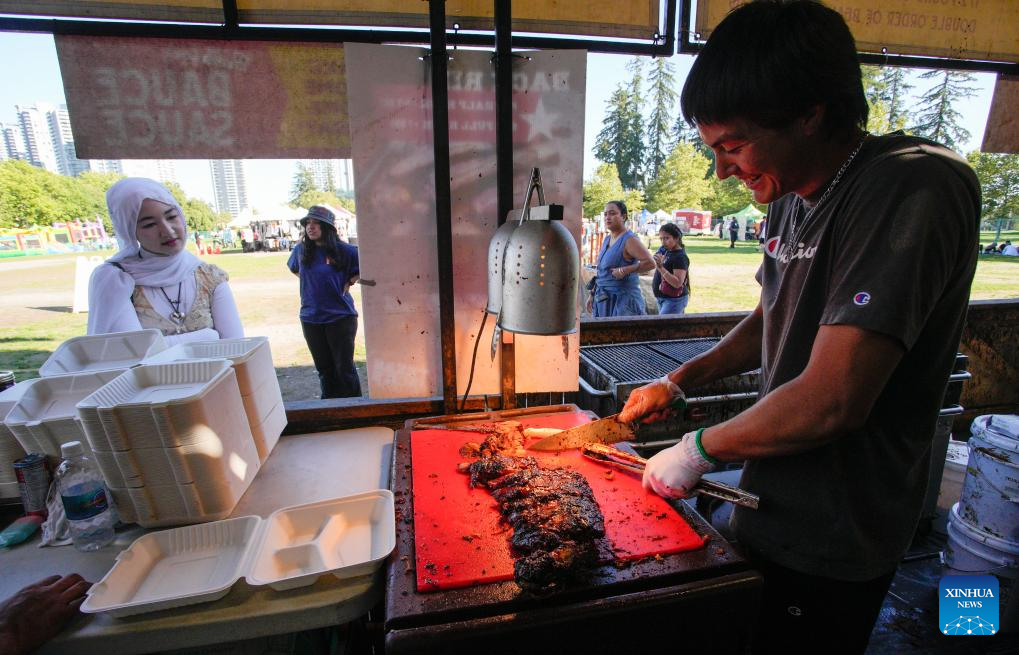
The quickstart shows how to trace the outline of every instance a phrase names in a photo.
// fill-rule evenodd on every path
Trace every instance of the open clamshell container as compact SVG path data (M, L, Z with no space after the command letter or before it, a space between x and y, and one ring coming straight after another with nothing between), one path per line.
M264 462L275 446L286 424L286 416L280 388L273 364L268 338L260 336L225 340L200 341L178 344L145 359L142 364L158 364L182 361L209 359L227 359L232 363L247 417L260 459Z
M80 610L87 613L106 613L118 617L216 600L226 595L241 576L253 586L267 585L278 591L313 585L320 576L329 574L341 579L363 576L376 570L395 547L395 515L393 494L387 490L377 490L346 497L283 508L264 519L249 516L149 533L137 539L120 555L107 575L90 589Z
M62 342L39 370L39 375L45 377L78 373L130 368L139 364L144 359L166 349L166 344L161 332L155 328L137 331L75 337Z
M27 382L21 391L21 396L3 419L5 424L26 452L45 453L55 466L61 459L60 445L72 441L80 441L85 446L87 455L91 456L87 434L77 415L76 404L121 375L124 370L110 370L33 379Z

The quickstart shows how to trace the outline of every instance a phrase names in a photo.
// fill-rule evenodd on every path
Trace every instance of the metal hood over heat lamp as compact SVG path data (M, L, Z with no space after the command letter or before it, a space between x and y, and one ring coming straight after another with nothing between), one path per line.
M499 314L497 327L511 332L535 335L565 335L576 331L578 286L579 282L579 252L574 238L562 224L563 205L545 205L539 169L534 168L519 221L514 224L508 222L498 229L489 245L489 298L487 311ZM539 206L529 207L535 189L538 193ZM496 274L501 278L501 287L497 283ZM501 299L494 298L501 290Z

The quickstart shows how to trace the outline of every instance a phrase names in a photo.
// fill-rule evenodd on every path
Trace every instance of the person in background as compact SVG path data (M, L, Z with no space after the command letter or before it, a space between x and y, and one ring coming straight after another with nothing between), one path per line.
M213 264L205 263L186 250L187 231L184 213L170 192L158 182L145 178L125 178L114 184L106 193L107 204L120 250L92 273L89 286L88 335L156 328L162 332L168 344L191 341L240 338L245 335L229 284L227 273Z
M79 614L79 609L91 584L77 574L63 575L54 575L26 586L0 604L0 652L4 655L27 655L34 652L50 639L58 634L71 619Z
M294 248L288 261L288 267L300 280L301 309L300 316L303 332L319 376L322 399L361 396L360 380L353 359L358 316L349 288L359 280L359 261L357 248L344 242L338 237L335 227L335 215L328 207L316 205L310 208L301 223L304 227L304 236Z
M1001 254L1005 256L1019 256L1019 251L1016 247L1010 240L1006 240L1004 245L1006 246L1002 249Z
M729 234L730 240L730 244L729 248L734 249L738 236L739 228L739 224L736 218L731 218L728 227Z
M689 274L690 261L685 251L681 230L675 224L667 223L660 228L659 233L662 244L654 256L656 267L653 283L654 294L658 302L660 315L684 315L690 297Z
M625 203L619 200L607 203L604 210L605 226L609 233L602 245L597 266L598 272L593 281L591 307L594 317L645 315L645 305L639 283L639 274L656 268L651 254L637 236L625 227L628 215Z
M693 64L682 93L681 110L714 153L718 178L737 177L760 203L769 203L769 238L775 245L764 256L756 277L762 287L758 306L712 349L688 361L670 374L631 393L618 420L659 419L682 393L728 375L761 368L757 403L733 418L688 434L647 461L643 483L666 498L688 497L700 477L723 462L745 462L739 486L761 498L758 510L734 507L730 524L737 540L764 581L753 653L863 653L896 568L912 542L926 493L935 426L963 330L976 263L981 198L979 182L965 158L931 141L898 133L878 137L865 132L869 110L855 43L842 14L817 2L801 0L758 0L733 9L715 28Z

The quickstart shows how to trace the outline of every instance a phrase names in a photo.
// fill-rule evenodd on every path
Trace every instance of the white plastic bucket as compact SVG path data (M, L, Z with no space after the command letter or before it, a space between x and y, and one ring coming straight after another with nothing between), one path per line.
M1008 415L989 415L976 418L971 428L972 435L968 443L970 454L958 514L970 527L1011 544L1013 548L1019 548L1019 417Z
M953 570L949 574L992 574L1010 578L1019 578L1019 545L987 534L970 526L959 514L959 503L952 508L948 523L948 541L944 552L945 564Z

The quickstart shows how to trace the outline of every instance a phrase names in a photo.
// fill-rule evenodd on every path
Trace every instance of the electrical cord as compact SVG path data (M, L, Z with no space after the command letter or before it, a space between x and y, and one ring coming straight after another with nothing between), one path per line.
M470 371L468 381L460 408L461 413L463 411L472 385L475 368L478 349L480 342L488 316L487 310L483 310L483 319L475 340Z

